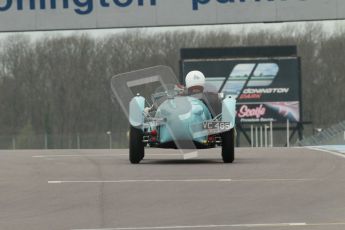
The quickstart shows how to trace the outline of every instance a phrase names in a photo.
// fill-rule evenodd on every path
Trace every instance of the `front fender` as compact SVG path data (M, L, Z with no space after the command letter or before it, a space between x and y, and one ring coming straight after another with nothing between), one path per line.
M226 122L230 122L231 129L235 127L236 109L236 101L233 97L229 96L227 96L222 102L222 121Z
M144 121L144 114L145 102L145 98L141 96L134 96L136 97L132 98L129 104L129 120L130 124L134 127L139 127L143 125Z

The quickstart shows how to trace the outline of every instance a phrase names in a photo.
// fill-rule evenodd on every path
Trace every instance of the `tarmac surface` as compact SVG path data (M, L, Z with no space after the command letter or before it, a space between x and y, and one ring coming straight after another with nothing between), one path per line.
M345 158L341 154L326 150L299 148L278 148L262 149L240 148L236 150L236 161L232 164L223 164L220 158L220 149L201 150L197 159L183 160L183 156L176 150L149 149L144 161L138 165L130 165L128 159L128 150L94 150L0 151L0 230L74 230L78 229L93 230L195 229L237 230L248 229L296 230L323 229L332 230L345 228Z

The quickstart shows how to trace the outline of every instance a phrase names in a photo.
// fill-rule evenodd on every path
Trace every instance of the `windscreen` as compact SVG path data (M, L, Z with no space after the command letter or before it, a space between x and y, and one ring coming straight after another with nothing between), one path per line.
M136 95L140 95L144 97L148 103L152 103L152 95L154 95L158 88L162 88L162 91L167 91L169 85L176 85L178 82L176 76L172 70L172 69L166 66L156 66L148 68L130 72L121 74L114 76L111 80L111 88L113 96L118 102L121 106L127 117L129 112L129 103L132 98Z

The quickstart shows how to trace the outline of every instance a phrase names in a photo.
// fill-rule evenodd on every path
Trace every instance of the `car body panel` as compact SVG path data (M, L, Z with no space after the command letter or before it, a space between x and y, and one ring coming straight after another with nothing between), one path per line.
M207 136L197 137L193 137L193 132L191 126L196 127L194 126L199 125L202 129L202 122L208 120L212 119L210 112L204 103L198 99L188 96L184 97L178 97L171 99L169 99L162 103L157 110L156 117L159 118L163 117L166 118L166 123L160 126L159 131L159 139L160 143L170 142L176 140L192 140L198 142L203 142L207 140Z

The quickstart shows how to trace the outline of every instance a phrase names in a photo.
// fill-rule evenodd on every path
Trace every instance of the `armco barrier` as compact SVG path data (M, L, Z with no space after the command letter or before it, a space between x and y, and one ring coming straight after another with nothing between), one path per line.
M302 140L297 142L296 145L301 146L315 146L320 145L345 144L344 136L345 128L345 121L343 121L319 132L312 136L305 138Z

